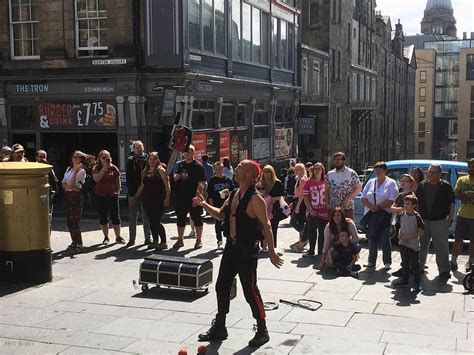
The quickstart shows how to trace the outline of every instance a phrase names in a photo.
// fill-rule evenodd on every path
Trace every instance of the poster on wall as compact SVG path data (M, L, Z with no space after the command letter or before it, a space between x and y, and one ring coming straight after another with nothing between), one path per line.
M206 154L206 146L207 142L206 137L206 133L193 133L192 144L194 145L195 149L196 158L200 160L201 160L202 155Z
M259 138L253 140L253 159L258 160L262 160L269 159L270 157L270 139L268 138Z
M293 128L284 128L280 129L274 129L275 149L275 156L276 158L280 157L284 157L289 156L292 150L293 136Z
M220 147L219 142L219 133L217 132L210 132L206 134L206 153L209 157L209 162L213 163L218 160L219 160L219 151Z
M239 163L241 161L248 158L248 143L249 145L248 136L248 130L240 130L238 131L232 131L230 135L230 161L233 166L237 166Z
M50 103L39 104L37 112L38 127L45 130L54 129L70 129L74 128L87 129L115 129L117 124L117 112L113 102L95 101L76 104Z
M224 132L220 132L220 144L219 157L221 158L226 157L230 157L230 132L228 131Z

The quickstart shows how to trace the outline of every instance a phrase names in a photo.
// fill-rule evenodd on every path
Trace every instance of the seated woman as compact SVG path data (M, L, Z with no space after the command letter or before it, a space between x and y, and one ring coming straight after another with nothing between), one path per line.
M332 252L334 246L340 243L339 234L344 231L349 233L351 243L356 245L359 241L359 239L356 226L352 219L345 217L344 212L341 208L337 207L331 211L329 218L329 222L326 226L324 232L324 240L323 251L318 269L323 271L325 264L330 267L333 267Z

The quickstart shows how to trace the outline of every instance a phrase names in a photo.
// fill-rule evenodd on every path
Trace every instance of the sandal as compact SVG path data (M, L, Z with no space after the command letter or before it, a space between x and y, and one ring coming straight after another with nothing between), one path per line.
M200 241L196 241L195 246L194 244L194 248L195 250L203 248L202 247L202 242Z
M125 244L125 240L121 237L117 237L119 238L116 238L116 243L119 244Z
M184 243L183 240L178 240L174 243L173 248L179 248L184 247Z
M103 240L102 244L107 245L109 243L110 239L107 237L106 236Z

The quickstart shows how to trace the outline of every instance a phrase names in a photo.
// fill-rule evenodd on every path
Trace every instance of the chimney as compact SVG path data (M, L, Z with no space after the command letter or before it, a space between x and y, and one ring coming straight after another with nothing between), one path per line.
M467 32L463 32L463 40L466 40L467 38Z

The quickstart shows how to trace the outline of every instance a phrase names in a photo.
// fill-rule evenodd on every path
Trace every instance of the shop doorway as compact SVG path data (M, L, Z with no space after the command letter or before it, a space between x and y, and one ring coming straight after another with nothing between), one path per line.
M30 162L35 162L36 160L35 155L36 157L37 145L37 138L36 134L12 134L12 145L17 143L21 144L24 148L25 152L25 156L28 160Z
M114 164L118 166L119 162L117 142L117 135L114 133L53 133L49 132L47 133L41 133L41 147L47 151L49 161L53 166L58 177L62 179L64 173L69 165L73 151L80 150L85 153L97 156L100 150L104 149L108 150L111 154Z

